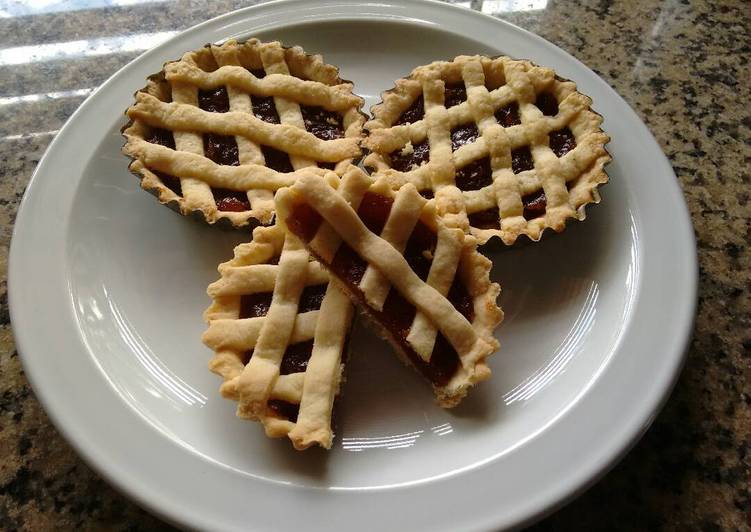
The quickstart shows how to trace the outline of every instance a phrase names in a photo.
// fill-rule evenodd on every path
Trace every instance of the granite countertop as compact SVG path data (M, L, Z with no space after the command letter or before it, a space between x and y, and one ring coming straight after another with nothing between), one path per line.
M685 369L669 401L648 432L624 460L580 498L534 527L540 529L587 529L751 530L751 250L751 63L751 10L745 1L649 0L639 2L535 0L477 0L457 3L498 16L546 38L584 62L615 88L631 105L651 129L676 171L694 222L699 251L700 283L698 315ZM250 4L238 1L162 0L85 0L34 2L0 1L0 294L0 454L0 528L11 530L81 529L143 530L171 529L118 493L82 462L51 424L30 389L14 347L6 296L7 257L16 210L35 166L57 131L90 91L147 47L207 18ZM102 54L81 53L80 43L98 46Z

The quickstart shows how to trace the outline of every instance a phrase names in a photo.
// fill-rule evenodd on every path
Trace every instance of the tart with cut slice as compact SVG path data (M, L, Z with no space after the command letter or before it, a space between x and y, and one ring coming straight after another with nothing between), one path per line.
M148 85L135 94L135 103L126 111L130 121L122 131L127 140L122 151L132 159L129 169L140 178L142 187L154 193L161 203L170 205L184 215L194 213L209 223L222 222L236 227L270 223L273 215L273 194L277 189L294 183L301 170L321 174L360 157L359 142L365 117L360 111L363 100L352 93L352 84L339 78L337 68L324 63L320 55L308 55L299 47L284 48L280 43L251 39L243 43L232 40L185 54L180 60L167 63L159 74L150 77Z
M296 449L304 449L312 445L331 448L333 434L331 424L332 408L341 383L353 310L349 299L329 279L329 275L294 236L286 234L282 226L278 223L272 226L255 228L251 242L236 246L234 259L219 266L221 278L209 286L208 293L214 301L204 315L209 324L202 341L215 352L209 364L211 370L225 379L220 389L222 396L238 401L237 416L262 422L269 437L289 437Z
M476 239L459 228L450 226L438 217L432 204L420 195L413 184L404 184L385 179L375 181L352 165L345 173L338 189L313 174L303 175L294 186L277 191L276 200L278 216L341 284L342 288L400 354L431 382L440 405L449 408L459 403L472 385L489 377L490 373L486 360L499 346L492 332L503 317L495 301L501 288L489 279L490 261L476 251Z
M395 88L383 93L383 101L372 108L373 119L366 123L367 137L362 144L371 152L363 162L378 174L395 174L413 184L425 198L435 198L437 212L471 231L481 244L498 235L505 244L513 244L521 234L538 241L546 228L562 232L568 219L585 219L585 205L599 202L598 186L609 180L603 169L610 157L604 147L610 138L600 129L602 117L591 110L591 99L578 92L574 83L556 76L553 70L506 57L460 56L451 61L441 61L415 68L408 78L397 80Z

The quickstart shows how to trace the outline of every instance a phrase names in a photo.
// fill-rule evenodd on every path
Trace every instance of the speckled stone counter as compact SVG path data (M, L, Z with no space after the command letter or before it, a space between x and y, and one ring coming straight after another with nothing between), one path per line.
M695 225L701 275L698 317L686 367L669 401L649 431L624 460L580 498L537 525L535 529L606 530L751 530L751 236L751 29L751 10L744 0L717 2L674 0L640 2L532 0L471 1L459 3L504 18L557 44L596 71L636 109L669 157L682 186ZM81 529L144 530L171 529L116 492L81 461L50 423L30 389L14 347L6 296L7 256L16 210L35 165L60 127L91 90L143 50L185 28L249 2L168 0L81 0L26 3L0 0L0 289L0 525L1 530Z

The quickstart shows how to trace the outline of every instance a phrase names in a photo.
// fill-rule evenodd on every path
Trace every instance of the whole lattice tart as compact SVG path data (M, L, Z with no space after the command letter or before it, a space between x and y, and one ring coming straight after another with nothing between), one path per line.
M122 151L131 158L130 170L141 178L142 187L152 192L164 203L184 214L195 213L210 223L221 221L236 226L270 222L274 213L273 193L278 189L293 184L302 169L319 173L343 165L360 156L359 142L365 117L360 111L363 100L352 93L352 84L339 78L337 68L324 63L319 55L308 55L299 47L284 48L279 42L262 43L255 38L242 43L232 40L185 54L179 61L169 62L160 73L151 77L147 86L135 94L135 103L126 112L131 121L122 129L127 141Z
M221 278L209 286L208 293L214 301L204 315L210 326L203 336L204 343L216 352L208 366L225 380L220 389L223 396L238 401L237 416L260 421L270 437L289 437L297 449L305 449L315 443L329 449L332 442L331 413L342 377L352 313L351 301L329 279L327 273L294 236L286 235L283 227L278 223L272 226L255 228L252 242L236 246L234 259L219 266Z
M374 182L358 168L350 166L338 188L312 174L303 175L294 186L278 191L276 198L278 216L340 283L342 288L371 320L399 354L431 382L440 404L448 408L458 404L472 385L490 376L486 360L499 346L492 333L503 316L495 302L501 288L489 280L490 261L478 253L476 239L461 229L444 223L411 182L405 184L384 178Z
M557 77L552 70L505 57L460 56L449 62L436 62L414 69L408 78L397 80L395 88L383 93L383 102L372 108L373 119L364 125L369 134L363 144L371 153L365 158L365 165L380 174L397 174L415 187L425 198L435 198L437 212L469 230L482 244L495 235L511 245L521 234L538 241L546 227L561 232L569 218L584 219L584 206L600 200L597 187L609 180L602 167L611 159L604 147L610 138L600 129L601 117L590 109L591 99L577 91L575 83Z

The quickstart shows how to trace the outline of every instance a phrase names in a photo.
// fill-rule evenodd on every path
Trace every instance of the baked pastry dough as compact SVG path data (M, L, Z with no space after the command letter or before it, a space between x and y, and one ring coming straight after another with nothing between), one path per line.
M242 43L232 40L187 53L178 61L166 63L162 72L151 77L147 86L135 94L135 102L126 112L131 121L122 129L127 141L122 151L133 159L128 168L141 179L141 187L155 193L160 202L171 206L183 214L195 213L211 224L219 221L236 226L271 223L273 212L273 194L279 188L293 184L302 169L322 175L325 170L346 164L360 156L359 142L365 117L360 111L363 100L352 93L352 84L340 79L336 67L326 64L319 55L308 55L299 47L286 48L277 42L263 43L255 38Z
M376 176L394 174L413 184L424 197L434 199L438 213L471 231L481 244L496 236L511 245L521 234L537 241L547 227L562 232L568 218L585 219L585 205L601 200L596 188L609 180L602 167L611 159L604 146L610 139L600 128L602 118L590 109L591 99L577 91L575 83L560 78L550 69L506 57L460 56L449 62L441 61L415 68L407 78L398 80L394 88L383 93L383 102L372 108L373 119L365 124L368 135L363 144L370 152L364 164L376 172Z
M608 181L604 166L610 161L600 116L590 109L591 100L549 69L506 57L463 56L419 67L386 92L367 123L360 110L364 101L352 93L352 84L339 78L338 70L299 48L252 40L209 45L164 66L136 96L123 131L130 170L141 178L141 186L183 214L196 214L209 223L256 227L251 241L235 248L234 258L219 266L220 279L207 287L212 303L203 316L209 324L202 341L215 352L208 367L224 379L220 394L237 402L237 416L262 423L269 437L288 437L297 449L332 446L332 410L341 385L355 303L406 362L429 380L441 407L457 406L472 386L491 376L486 359L500 347L493 334L504 315L496 302L501 287L490 280L491 262L476 249L494 236L511 245L522 235L538 241L545 229L563 230L569 218L584 219L587 204L599 202L598 186ZM351 163L361 157L361 144L368 154L363 163L375 173L372 178Z
M489 377L490 372L485 359L499 347L492 333L503 316L495 302L501 288L489 280L490 261L476 251L476 239L462 230L445 224L412 184L396 183L385 178L374 182L357 167L352 166L345 173L339 189L311 174L302 176L294 186L278 191L276 197L278 215L289 231L302 240L307 247L341 284L342 289L346 291L402 356L433 384L439 404L447 408L458 404L472 385Z
M213 302L204 315L209 324L202 341L215 352L209 364L211 370L225 379L220 389L222 396L238 401L237 416L260 421L269 437L288 436L297 449L304 449L314 444L330 449L332 442L331 416L333 404L341 383L349 331L353 312L349 299L338 289L318 262L314 261L298 239L286 233L281 225L255 228L252 242L237 245L233 259L218 266L222 277L207 288Z

